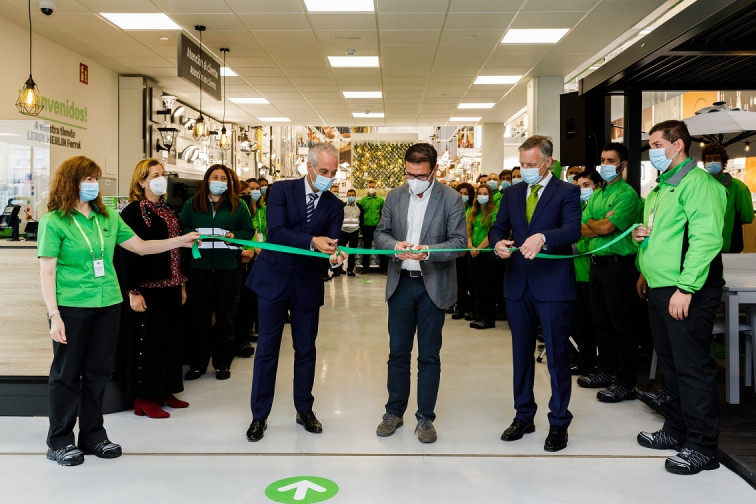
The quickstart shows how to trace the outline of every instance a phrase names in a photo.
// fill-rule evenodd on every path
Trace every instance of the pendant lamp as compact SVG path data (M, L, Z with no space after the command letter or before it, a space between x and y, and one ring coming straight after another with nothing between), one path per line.
M28 6L29 28L29 49L30 73L28 78L20 92L19 96L16 103L16 106L20 113L33 116L40 114L44 108L38 88L32 77L32 35L31 12L31 0L28 0Z
M197 141L202 141L206 139L208 135L208 130L202 112L202 86L203 68L201 63L200 66L200 83L199 87L200 91L199 115L196 119L192 130L193 138ZM199 32L200 46L200 59L202 59L202 32L206 30L205 25L196 25L195 28Z
M226 103L226 76L224 73L223 80L223 124L220 135L218 139L218 143L217 147L223 150L231 150L231 139L225 127ZM226 69L226 53L231 50L228 48L220 48L221 52L223 52L223 65Z

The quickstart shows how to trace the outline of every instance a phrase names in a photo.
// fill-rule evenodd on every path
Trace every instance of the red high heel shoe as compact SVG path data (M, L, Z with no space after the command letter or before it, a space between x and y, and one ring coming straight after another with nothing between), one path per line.
M175 396L171 394L164 397L162 403L172 408L184 408L189 407L190 403L181 400L175 397Z
M136 398L134 404L134 414L138 416L147 416L154 419L161 418L169 418L171 414L163 410L162 410L156 401Z

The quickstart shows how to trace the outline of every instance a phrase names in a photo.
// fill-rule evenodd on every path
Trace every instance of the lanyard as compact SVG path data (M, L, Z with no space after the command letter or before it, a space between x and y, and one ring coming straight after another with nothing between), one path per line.
M81 226L75 217L76 216L72 216L74 222L84 238L89 248L89 250L93 260L95 260L94 250L90 241L87 236L84 232ZM104 240L99 222L95 214L94 219L99 235L100 239L100 243L101 259L104 259Z
M652 229L653 225L654 217L656 212L659 207L662 200L673 188L669 187L663 192L659 191L654 201L654 204L648 218L648 227Z

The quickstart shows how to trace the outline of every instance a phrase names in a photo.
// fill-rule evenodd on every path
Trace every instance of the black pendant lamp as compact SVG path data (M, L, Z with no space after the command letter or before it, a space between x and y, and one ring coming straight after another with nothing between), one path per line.
M226 103L226 75L224 72L223 81L223 124L220 135L218 139L218 143L217 147L223 150L231 150L231 139L225 127ZM223 65L226 69L226 53L231 50L228 48L220 48L221 52L223 52ZM227 73L227 70L223 71Z
M202 112L202 87L203 67L200 63L200 83L199 87L200 91L199 114L195 121L192 132L193 134L193 138L197 141L202 141L206 139L208 135L208 130ZM195 28L199 32L200 46L200 60L201 62L203 53L202 48L202 32L206 30L205 25L196 25Z
M28 0L29 31L29 46L30 74L22 89L16 102L16 106L20 113L33 116L40 114L44 108L38 88L32 77L32 35L31 12L31 0Z

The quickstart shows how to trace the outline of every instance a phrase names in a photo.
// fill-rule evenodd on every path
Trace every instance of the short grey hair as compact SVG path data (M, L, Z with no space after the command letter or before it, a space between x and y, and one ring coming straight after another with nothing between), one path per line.
M335 157L338 161L339 157L339 151L330 143L325 142L321 143L315 144L309 148L308 155L308 161L314 169L317 165L318 160L318 156L321 152L325 152Z
M545 160L553 155L553 144L549 136L533 135L525 140L518 149L519 152L530 150L534 148L538 148L542 155L542 159Z

